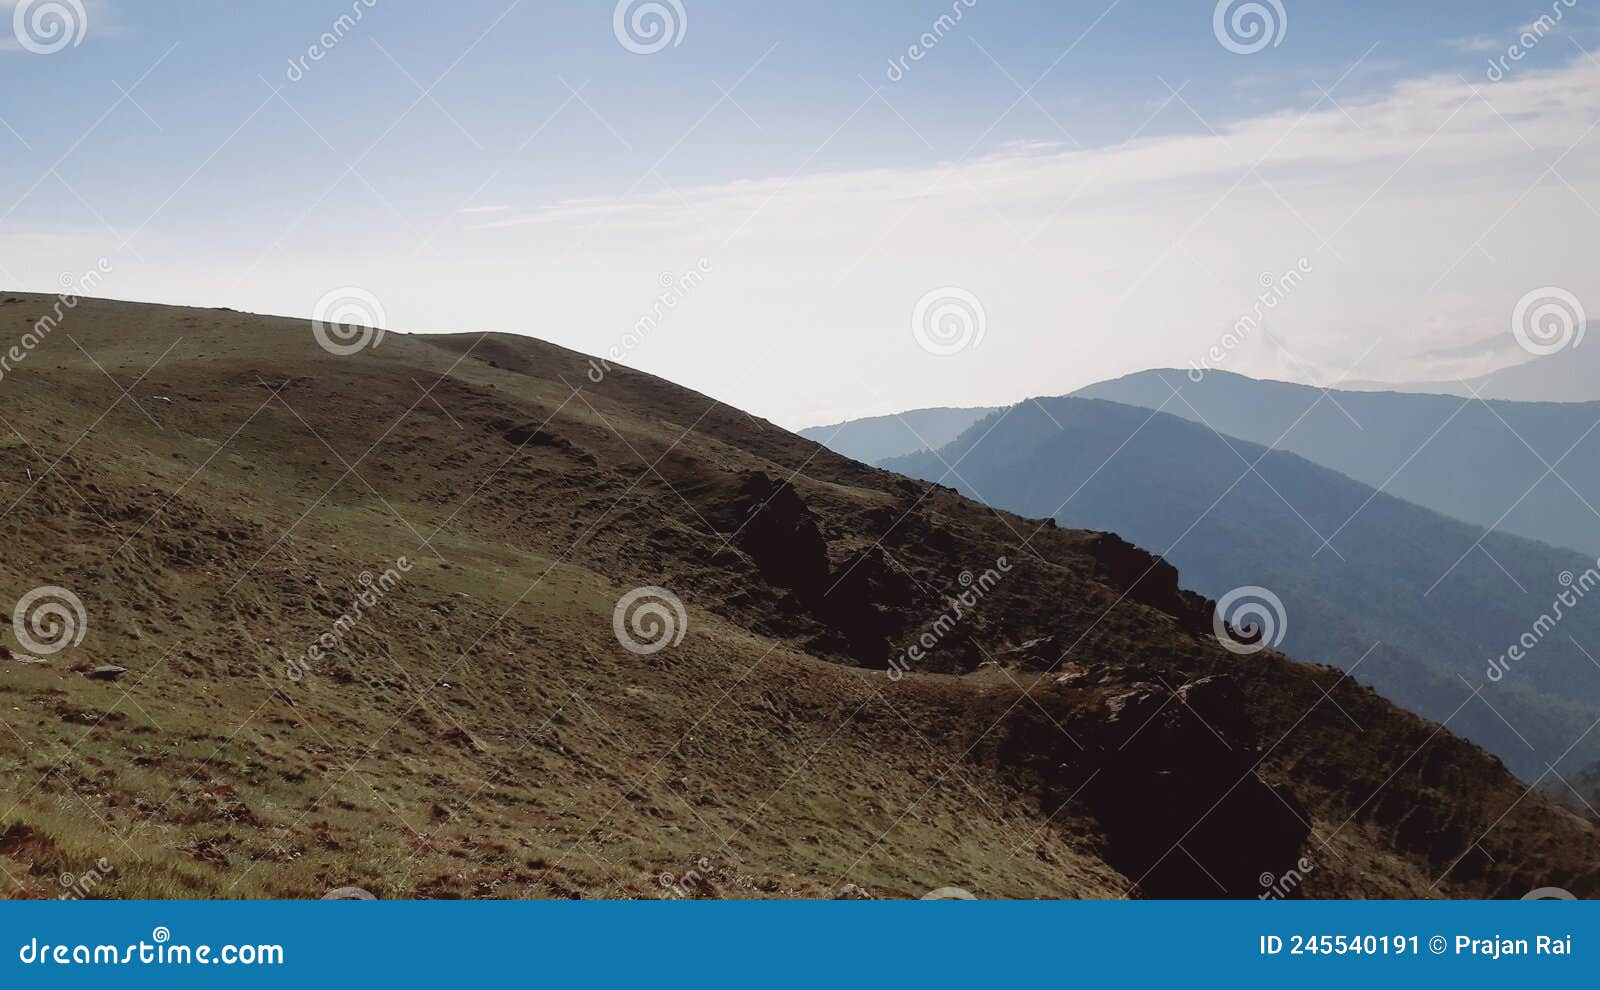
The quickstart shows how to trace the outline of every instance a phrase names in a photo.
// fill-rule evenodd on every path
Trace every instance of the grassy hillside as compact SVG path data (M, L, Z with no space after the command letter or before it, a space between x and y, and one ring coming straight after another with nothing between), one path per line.
M304 897L352 884L386 897L914 896L951 884L985 897L1258 896L1262 877L1314 862L1300 893L1316 896L1518 896L1537 885L1594 891L1593 828L1527 790L1480 750L1324 668L1269 653L1237 658L1211 637L1208 604L1179 591L1171 569L1123 542L994 511L942 489L862 466L706 397L622 368L591 381L586 357L518 336L385 336L378 346L337 358L318 346L307 322L227 312L85 300L0 380L0 594L15 602L44 585L70 590L82 603L82 640L30 662L0 659L0 889L9 897L58 897L63 875L101 877L92 896ZM55 300L0 296L0 339L20 342ZM617 605L653 586L682 600L682 618L668 608L631 626ZM1030 659L1046 650L1066 659L1069 677ZM21 657L38 654L12 632L4 646Z

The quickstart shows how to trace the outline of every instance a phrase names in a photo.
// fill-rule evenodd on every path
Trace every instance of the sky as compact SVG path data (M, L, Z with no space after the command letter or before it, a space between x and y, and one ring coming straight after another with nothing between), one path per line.
M1308 0L1086 0L755 4L718 0L623 0L619 2L292 0L246 5L184 0L0 0L0 286L51 293L88 270L108 270L97 295L308 317L333 300L356 299L373 321L402 332L492 330L528 334L657 374L793 428L934 405L994 405L1063 392L1148 367L1208 367L1330 386L1345 379L1400 381L1475 375L1528 357L1511 330L1522 301L1551 289L1600 310L1600 1L1312 2Z

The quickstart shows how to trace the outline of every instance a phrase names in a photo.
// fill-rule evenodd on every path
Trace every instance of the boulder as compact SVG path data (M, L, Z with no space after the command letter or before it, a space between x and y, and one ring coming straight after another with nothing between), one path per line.
M1254 748L1256 742L1254 726L1248 714L1246 698L1242 690L1232 678L1225 675L1204 677L1183 685L1177 690L1177 696L1203 723L1231 746L1248 750Z

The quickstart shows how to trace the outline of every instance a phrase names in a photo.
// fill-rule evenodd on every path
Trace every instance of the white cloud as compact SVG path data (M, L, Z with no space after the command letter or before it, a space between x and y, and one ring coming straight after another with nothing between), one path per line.
M1561 285L1600 312L1600 154L1600 64L1581 58L1556 71L1522 70L1496 85L1443 76L1404 81L1379 97L1243 119L1210 133L1175 102L1159 126L1190 126L1191 132L1082 151L1035 143L964 162L754 179L629 196L585 196L467 214L421 257L401 244L354 249L309 232L258 263L253 251L234 267L251 275L197 284L195 270L230 270L231 259L192 259L192 247L151 229L140 244L171 267L140 266L137 284L108 286L108 294L307 314L330 270L380 295L395 329L495 329L525 332L594 354L607 352L654 305L663 279L708 258L711 273L626 362L792 426L925 405L989 404L1060 392L1133 370L1198 362L1257 303L1263 273L1279 275L1306 257L1312 272L1222 366L1251 375L1330 380L1353 366L1353 378L1404 380L1483 372L1506 351L1466 345L1508 330L1516 300L1538 286ZM979 296L989 321L981 347L948 358L918 348L909 323L918 298L940 286L959 286ZM45 285L79 258L11 231L4 254L23 260Z
M1504 47L1504 42L1482 35L1451 39L1445 43L1457 51L1470 54L1498 51Z
M577 240L588 257L682 258L704 253L718 265L673 344L642 349L634 358L645 367L782 417L817 419L913 404L997 401L1068 390L1109 374L1195 360L1256 304L1261 274L1284 272L1305 256L1314 271L1265 321L1278 348L1263 333L1229 356L1231 369L1270 376L1333 379L1376 344L1355 377L1418 378L1479 371L1494 351L1458 347L1507 326L1515 300L1530 288L1559 283L1600 304L1592 246L1600 240L1600 184L1591 127L1600 116L1600 66L1583 58L1558 71L1529 72L1495 86L1442 77L1409 80L1367 103L1257 116L1222 129L1082 151L1031 145L960 163L913 169L890 168L681 188L624 200L598 196L553 202L490 219L483 234L515 238L527 251L556 253ZM962 285L983 298L991 321L982 351L931 361L916 351L906 321L920 294L943 284ZM829 364L878 354L890 368L873 368L868 392L849 381L830 394L787 399L740 372L731 357L764 328L762 354L828 382ZM578 279L567 289L592 294L588 304L559 290L541 308L561 315L575 345L596 351L631 321L620 311L608 328L595 325L597 285ZM1544 167L1583 140L1550 174Z

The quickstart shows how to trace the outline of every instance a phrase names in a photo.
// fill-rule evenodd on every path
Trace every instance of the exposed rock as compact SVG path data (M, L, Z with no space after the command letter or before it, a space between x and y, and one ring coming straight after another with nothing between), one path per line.
M1210 628L1212 605L1205 598L1179 588L1179 573L1173 565L1112 533L1096 534L1089 544L1089 551L1100 567L1100 576L1111 586L1124 593L1130 599L1170 615L1183 627L1192 631L1204 632Z
M1156 685L1142 682L1134 682L1118 693L1107 697L1106 704L1109 723L1115 725L1130 725L1135 732L1148 724L1150 720L1163 706L1165 690Z
M817 519L788 481L775 481L762 472L749 472L742 476L737 501L731 514L739 545L748 553L763 577L771 583L794 591L806 602L818 601L827 589L828 571L827 545Z
M1178 688L1177 697L1212 730L1231 743L1237 743L1248 749L1254 749L1256 744L1254 727L1249 718L1246 699L1243 692L1232 678L1225 675L1203 677Z
M487 424L490 429L500 433L505 442L521 451L539 448L563 452L584 464L593 466L596 462L593 456L567 439L554 433L546 427L535 424L519 424L503 419L496 419Z
M107 664L96 666L87 672L85 676L90 679L97 680L116 680L128 671L125 667Z
M996 659L1003 666L1014 666L1033 671L1048 671L1060 663L1067 647L1054 636L1047 636L1026 641L1020 645L999 651L996 655Z
M865 888L849 882L842 887L835 900L874 900L874 896Z
M817 646L842 652L863 663L881 667L888 661L890 638L905 625L896 611L914 599L914 582L881 548L874 546L831 568L828 543L818 519L791 484L758 471L743 472L732 501L713 508L709 519L720 531L736 535L735 540L766 582L793 593L793 612L811 614L831 631Z
M877 666L888 662L890 638L904 628L902 609L914 599L914 583L909 575L879 547L873 546L841 566L829 579L829 588L817 610L819 616L845 639L848 653L860 661Z
M1072 693L1039 692L1042 709L1013 711L994 755L1004 769L1037 779L1043 814L1054 815L1067 802L1098 820L1107 843L1106 860L1128 877L1135 891L1157 898L1251 897L1258 893L1261 873L1280 875L1297 863L1309 833L1308 815L1293 795L1277 791L1255 775L1254 731L1231 680L1217 677L1195 680L1174 693L1162 685L1140 681L1112 682L1097 709L1075 707Z

